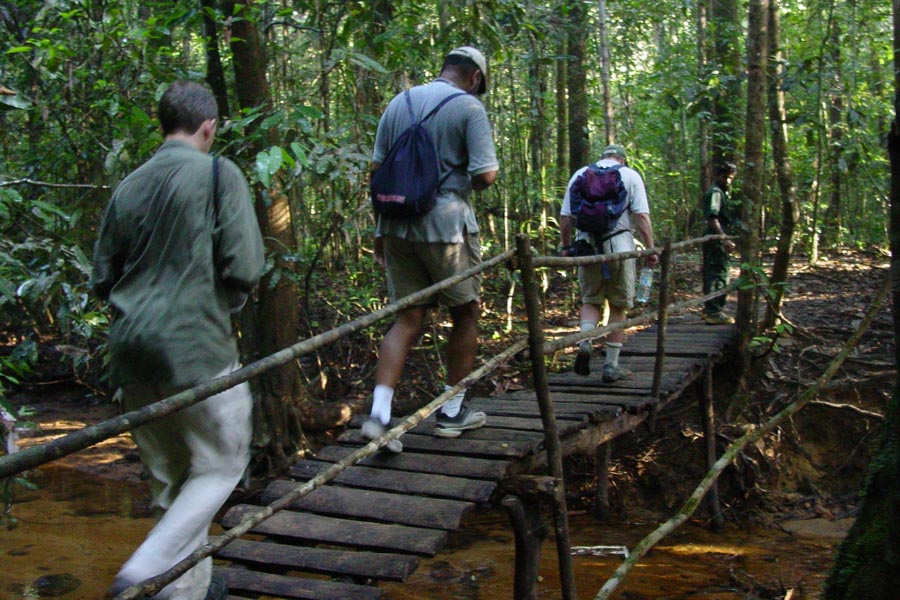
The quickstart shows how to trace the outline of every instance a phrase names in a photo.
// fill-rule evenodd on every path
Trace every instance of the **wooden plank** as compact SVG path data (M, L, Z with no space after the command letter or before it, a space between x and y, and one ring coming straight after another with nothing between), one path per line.
M539 414L540 410L535 401L525 398L519 400L513 398L505 400L493 400L489 403L483 405L471 404L481 410L489 413L494 412L512 414ZM571 415L588 414L598 411L603 412L603 404L594 402L578 403L554 403L554 411L557 416L562 415Z
M591 422L597 422L616 418L620 411L618 407L597 402L592 402L588 404L574 404L562 403L553 406L557 421L568 416L578 416L586 426ZM496 414L528 414L538 418L540 410L536 407L525 409L514 405L492 409ZM585 429L579 427L579 431Z
M374 466L405 471L413 471L479 479L495 480L504 477L512 466L509 460L494 460L466 457L455 457L449 460L446 456L411 453L392 454L383 452L364 459L357 464L365 466ZM315 458L331 462L339 461L357 449L350 447L333 445L325 447L318 451Z
M493 441L535 442L543 439L543 433L541 429L506 428L495 427L496 422L501 419L513 419L513 417L507 417L491 416L483 427L465 432L465 439ZM432 436L435 425L434 421L422 424L410 432L414 434ZM569 420L565 422L572 429L578 429L581 423ZM542 427L540 421L536 419L531 422L536 423Z
M234 568L222 569L223 575L230 590L254 594L263 594L280 598L306 600L377 600L385 597L384 591L375 587L336 582L320 579L299 578Z
M295 510L306 510L314 513L346 517L357 517L392 523L439 529L452 530L458 529L463 516L476 506L473 503L453 500L395 494L369 490L331 486L324 486L294 501L290 506ZM289 492L297 486L297 482L282 480L275 480L267 486L261 497L264 504L268 504Z
M232 542L218 553L219 558L270 567L282 567L287 570L297 570L334 576L344 576L361 577L391 581L405 581L416 569L420 561L418 557L404 554L301 547L278 543L251 541L238 539Z
M354 466L346 469L332 481L338 484L362 488L447 498L483 503L487 502L496 486L493 482L433 474L403 472L369 467ZM304 481L312 478L322 471L330 467L331 463L309 460L301 460L293 465L290 471L291 477Z
M718 352L721 348L702 346L704 347L682 347L674 348L667 345L665 358L675 357L706 358L709 354ZM655 344L648 344L646 345L636 345L629 347L623 347L620 356L624 357L631 356L656 356L656 348Z
M648 409L658 402L645 393L645 395L625 395L617 396L607 395L603 397L603 402L608 403L611 409L616 410L616 417L624 411L631 413L639 412ZM574 402L583 401L592 397L597 398L596 393L589 389L585 391L578 388L569 388L563 392L554 390L553 395L554 401L570 401Z
M652 377L650 373L634 373L616 382L607 383L603 381L601 376L582 376L574 375L570 377L560 377L551 384L551 392L564 391L576 388L580 390L593 390L611 395L629 394L634 395L648 394L651 390ZM662 388L678 387L680 383L696 370L701 368L698 363L689 370L670 371L666 369L661 384Z
M493 421L492 417L486 425L474 430L465 431L456 441L469 440L485 444L489 449L491 444L508 444L512 443L521 444L525 450L543 439L543 432L511 429L503 429L490 426ZM420 444L418 446L405 444L407 440L413 437L418 437L441 441L448 441L444 438L436 438L433 434L435 423L423 423L404 434L401 438L408 449L420 449L443 453L469 453L459 449L456 445L450 444L438 447L433 450L428 450L428 445ZM338 442L345 443L358 444L363 441L357 429L342 433L338 438ZM485 455L490 456L496 455L496 451Z
M414 435L403 435L402 440L405 450L415 450L433 453L461 455L485 458L519 458L532 452L536 441L509 441L469 439L465 432L458 438L440 438L432 436ZM360 445L366 442L361 436L359 430L350 430L342 434L339 439L340 442Z
M446 543L448 535L446 531L364 521L354 521L319 515L282 510L253 529L254 533L271 535L283 540L288 539L300 542L350 546L367 549L411 553L423 556L434 556ZM230 508L222 519L222 525L227 528L237 526L244 516L258 511L261 507L252 505L240 504Z
M543 424L540 418L513 416L491 415L486 424L481 428L465 432L465 438L471 439L496 440L502 435L512 435L510 439L520 441L537 439L543 436ZM562 436L585 427L586 423L580 418L561 418L557 424L557 428ZM408 433L424 435L433 435L437 419L432 415L411 429ZM350 428L359 428L367 417L366 415L358 415L351 420ZM501 397L479 399L486 402L501 401L505 398ZM390 427L400 424L402 419L394 418L391 422ZM534 400L533 391L530 398Z

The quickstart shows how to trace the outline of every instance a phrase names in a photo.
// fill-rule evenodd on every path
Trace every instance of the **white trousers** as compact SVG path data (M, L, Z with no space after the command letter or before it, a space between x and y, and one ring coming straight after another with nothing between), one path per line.
M118 572L115 587L122 589L122 584L133 585L166 571L206 543L212 520L242 477L249 461L249 449L252 433L252 399L248 384L244 383L169 416L135 429L132 434L143 462L151 477L154 507L163 514L146 539ZM153 598L185 600L204 600L212 572L212 558L206 558L181 577L164 588ZM117 391L126 411L132 411L174 394L180 390L159 386L130 385ZM239 367L235 364L218 375L225 375Z

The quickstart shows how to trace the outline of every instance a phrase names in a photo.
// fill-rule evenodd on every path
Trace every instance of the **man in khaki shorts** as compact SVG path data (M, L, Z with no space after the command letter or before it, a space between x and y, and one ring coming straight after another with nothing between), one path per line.
M588 331L596 328L603 318L604 302L609 304L609 323L623 322L633 304L635 281L635 259L590 265L578 268L578 272L582 301L580 316L580 331ZM605 147L597 164L602 167L622 166L619 171L627 194L628 206L611 233L598 240L586 232L577 231L577 239L591 244L597 253L610 254L635 250L632 227L636 230L646 248L654 247L652 227L645 187L640 174L627 166L626 150L620 145L613 144ZM611 383L628 375L617 363L624 338L624 330L609 333L606 344L606 357L602 373L602 382ZM572 216L569 190L576 179L588 167L583 167L574 173L567 187L560 214L561 245L565 250L572 245L576 219ZM589 375L592 346L590 339L580 343L573 371L581 375ZM652 266L658 263L658 256L652 255L645 259L645 264Z
M440 185L434 208L423 215L406 218L378 218L375 245L376 261L386 268L389 293L393 302L481 263L479 230L470 198L472 190L484 190L495 182L498 164L486 111L476 95L484 94L487 88L487 65L483 54L475 48L465 46L452 51L446 56L439 76L429 83L409 89L413 112L419 120L447 97L462 92L466 93L447 102L424 125L434 141L438 156ZM477 352L477 328L480 309L480 277L472 277L446 290L425 303L404 309L383 339L376 368L372 407L369 418L362 427L362 435L369 440L379 437L390 422L394 391L402 374L409 349L421 333L430 307L439 302L448 308L453 323L447 345L447 375L445 389L455 385L472 370ZM436 436L452 438L485 424L485 413L468 408L462 391L444 405L437 413ZM375 170L384 161L392 144L411 123L406 99L402 93L392 100L379 123L373 160ZM386 445L386 449L396 453L402 451L402 443L396 438Z

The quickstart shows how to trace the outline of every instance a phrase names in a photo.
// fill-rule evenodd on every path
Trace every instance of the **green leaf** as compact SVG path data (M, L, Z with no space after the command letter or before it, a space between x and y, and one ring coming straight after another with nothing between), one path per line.
M32 51L34 49L30 46L17 46L9 49L4 53L9 54L14 54L28 52Z

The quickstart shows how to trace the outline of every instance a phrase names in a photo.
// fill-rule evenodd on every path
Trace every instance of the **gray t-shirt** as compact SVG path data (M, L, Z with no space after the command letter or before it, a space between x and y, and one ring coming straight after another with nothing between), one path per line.
M457 243L463 242L465 235L479 232L474 211L469 201L472 189L470 177L499 169L492 137L492 131L483 105L475 96L466 94L448 102L424 124L436 146L443 184L437 195L435 207L426 215L410 219L388 219L379 217L376 235L400 237L411 241ZM377 131L373 162L380 163L384 161L394 141L412 124L406 101L401 93L391 101L381 119ZM417 119L421 119L445 97L459 93L460 89L448 81L440 78L428 84L410 89L412 107Z

